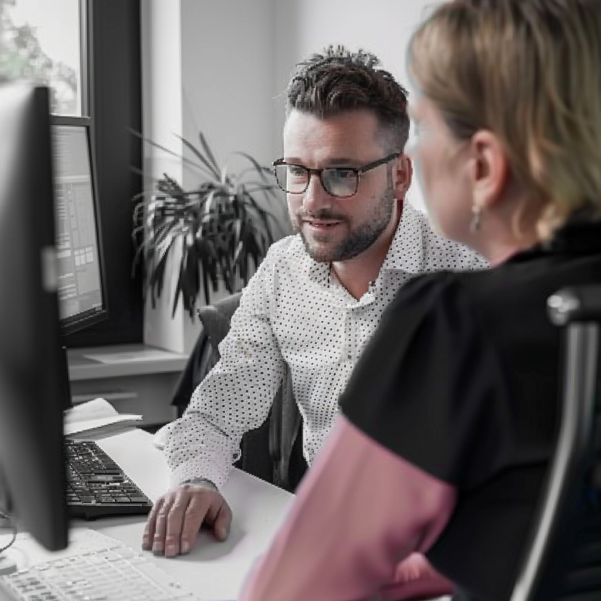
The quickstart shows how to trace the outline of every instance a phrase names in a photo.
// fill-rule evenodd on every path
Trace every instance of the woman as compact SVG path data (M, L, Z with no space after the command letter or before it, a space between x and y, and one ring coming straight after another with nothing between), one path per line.
M417 278L397 294L357 367L341 400L341 414L334 432L302 486L284 526L245 588L244 601L329 601L388 598L395 565L412 552L423 553L437 570L455 583L457 598L485 601L506 600L510 594L553 447L560 390L560 331L548 322L546 299L561 287L601 281L601 2L588 0L454 0L438 6L411 39L409 66L419 92L412 114L419 133L413 153L432 220L444 234L481 252L494 266L490 271L436 274Z

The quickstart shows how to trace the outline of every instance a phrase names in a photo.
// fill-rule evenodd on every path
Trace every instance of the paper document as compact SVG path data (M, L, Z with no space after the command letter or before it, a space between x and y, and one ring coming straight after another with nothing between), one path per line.
M64 416L64 434L68 435L80 433L92 433L96 434L111 431L118 427L134 426L142 420L142 416L134 414L119 414L109 402L102 398L98 398L77 405L72 408L65 411Z

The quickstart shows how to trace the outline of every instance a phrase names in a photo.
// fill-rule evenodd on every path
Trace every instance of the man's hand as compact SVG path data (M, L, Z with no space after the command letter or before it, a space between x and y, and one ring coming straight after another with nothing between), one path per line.
M151 550L156 554L164 554L167 558L190 552L195 543L199 531L202 525L211 527L216 540L224 541L228 536L233 513L222 495L215 489L207 485L183 484L167 492L157 500L149 514L143 537L142 546L144 550Z

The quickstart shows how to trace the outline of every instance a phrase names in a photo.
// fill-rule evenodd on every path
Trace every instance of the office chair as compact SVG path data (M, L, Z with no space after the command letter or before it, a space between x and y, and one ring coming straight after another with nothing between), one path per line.
M601 599L601 463L600 459L601 439L601 410L599 360L599 330L601 319L601 285L561 290L548 299L549 317L555 325L565 328L564 357L564 383L561 420L557 446L549 470L549 474L524 564L519 573L510 601L592 601Z
M307 468L302 452L302 419L293 396L291 379L287 370L282 384L275 397L268 418L261 427L245 434L241 442L241 456L234 466L293 493ZM202 329L175 390L172 402L177 408L179 418L184 413L193 392L219 359L218 346L229 331L231 318L238 306L242 292L238 292L212 304L200 308L197 312L202 325Z
M189 403L192 393L219 359L218 345L229 331L231 317L238 307L241 293L237 293L216 302L212 305L204 306L197 310L198 317L203 325L197 340L176 387L171 404L177 407L178 418L182 415Z

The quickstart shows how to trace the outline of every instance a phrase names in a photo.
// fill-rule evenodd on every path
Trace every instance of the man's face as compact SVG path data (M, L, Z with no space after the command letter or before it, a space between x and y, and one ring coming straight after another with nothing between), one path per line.
M392 171L397 160L393 160L361 175L357 191L352 197L338 198L325 191L317 174L312 174L307 190L300 194L288 194L288 206L293 229L300 233L308 253L317 262L334 262L343 261L356 257L367 249L381 236L396 214ZM375 114L365 110L358 110L323 119L297 111L291 111L284 128L284 160L288 163L301 165L310 169L320 169L328 167L349 167L360 168L389 154L378 139L378 123Z

